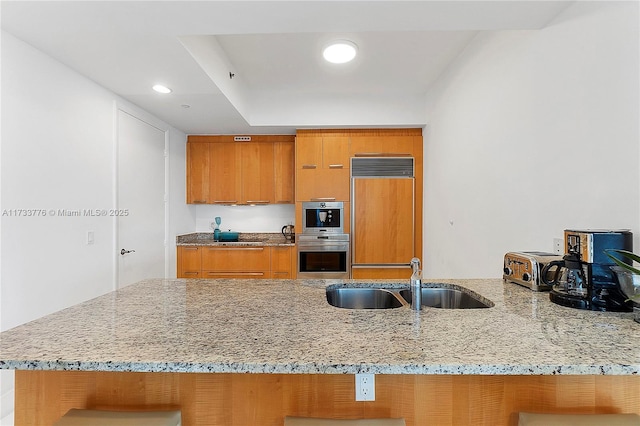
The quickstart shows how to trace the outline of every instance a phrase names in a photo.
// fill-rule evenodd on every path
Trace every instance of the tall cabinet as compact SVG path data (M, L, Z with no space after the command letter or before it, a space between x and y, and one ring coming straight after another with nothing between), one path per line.
M343 201L345 205L345 232L350 233L352 248L352 278L409 278L410 270L408 264L412 257L422 258L423 164L423 141L421 129L307 129L296 132L296 223L301 223L303 202L318 200ZM389 179L382 183L360 178L352 188L350 161L351 157L410 157L414 159L414 179L397 180ZM398 265L404 261L407 265Z

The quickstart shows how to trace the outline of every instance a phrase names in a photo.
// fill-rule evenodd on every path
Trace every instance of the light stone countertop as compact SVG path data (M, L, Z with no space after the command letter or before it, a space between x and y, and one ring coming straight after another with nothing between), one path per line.
M487 309L448 309L426 308L418 314L406 307L383 310L351 310L332 307L326 302L325 289L326 285L381 285L380 281L155 279L143 281L7 331L0 334L0 368L39 370L90 370L111 371L350 374L364 372L383 374L449 374L550 375L556 374L631 375L640 373L640 326L629 313L590 312L558 306L550 302L547 293L537 293L499 279L426 281L460 285L494 302L495 306Z
M283 234L279 233L238 233L238 242L223 242L215 241L213 232L207 233L193 233L176 236L176 246L211 246L209 247L223 246L250 247L255 246L288 246L295 247L295 243L290 240L286 240Z

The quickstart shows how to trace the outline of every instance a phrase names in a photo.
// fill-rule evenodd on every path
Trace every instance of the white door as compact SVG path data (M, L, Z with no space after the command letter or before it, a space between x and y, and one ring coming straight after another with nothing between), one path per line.
M165 139L166 132L119 109L118 114L117 158L117 219L117 286L120 288L146 278L165 278L165 272Z

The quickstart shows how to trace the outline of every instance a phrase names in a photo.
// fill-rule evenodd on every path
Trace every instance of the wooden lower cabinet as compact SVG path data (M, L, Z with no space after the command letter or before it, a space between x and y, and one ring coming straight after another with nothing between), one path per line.
M411 278L412 272L409 266L405 267L391 268L352 268L352 279L406 279L407 281Z
M241 247L219 246L214 247L200 246L196 247L190 246L177 246L177 278L244 278L248 279L255 278L261 278L288 279L295 278L295 267L293 263L293 246L271 246Z
M346 374L309 375L303 374L148 373L56 371L17 371L15 377L15 425L51 425L71 408L108 409L181 409L183 426L205 425L210 426L283 425L284 416L296 416L353 419L384 417L405 419L407 426L430 425L498 425L517 426L517 412L601 414L614 413L640 413L640 376L564 376L376 375L376 400L367 402L355 402L355 376Z
M295 279L296 275L295 250L289 246L271 246L271 278L276 279Z
M201 257L202 247L190 247L184 246L182 247L178 247L177 254L177 277L182 278L201 278Z

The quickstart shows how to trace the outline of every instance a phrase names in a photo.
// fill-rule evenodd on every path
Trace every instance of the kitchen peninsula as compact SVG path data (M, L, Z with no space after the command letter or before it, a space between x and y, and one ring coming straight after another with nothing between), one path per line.
M408 424L515 424L517 411L599 413L640 412L640 328L631 318L631 314L574 310L551 304L546 293L536 293L498 279L437 281L446 285L458 285L495 303L488 309L425 309L418 314L406 307L382 310L354 310L331 307L325 299L327 285L381 285L373 281L156 279L143 281L0 334L0 369L16 369L16 424L50 424L71 408L91 408L152 406L181 407L184 425L279 425L285 415L355 418L372 417L404 417ZM355 402L353 373L376 373L376 401ZM399 280L392 285L407 285Z

